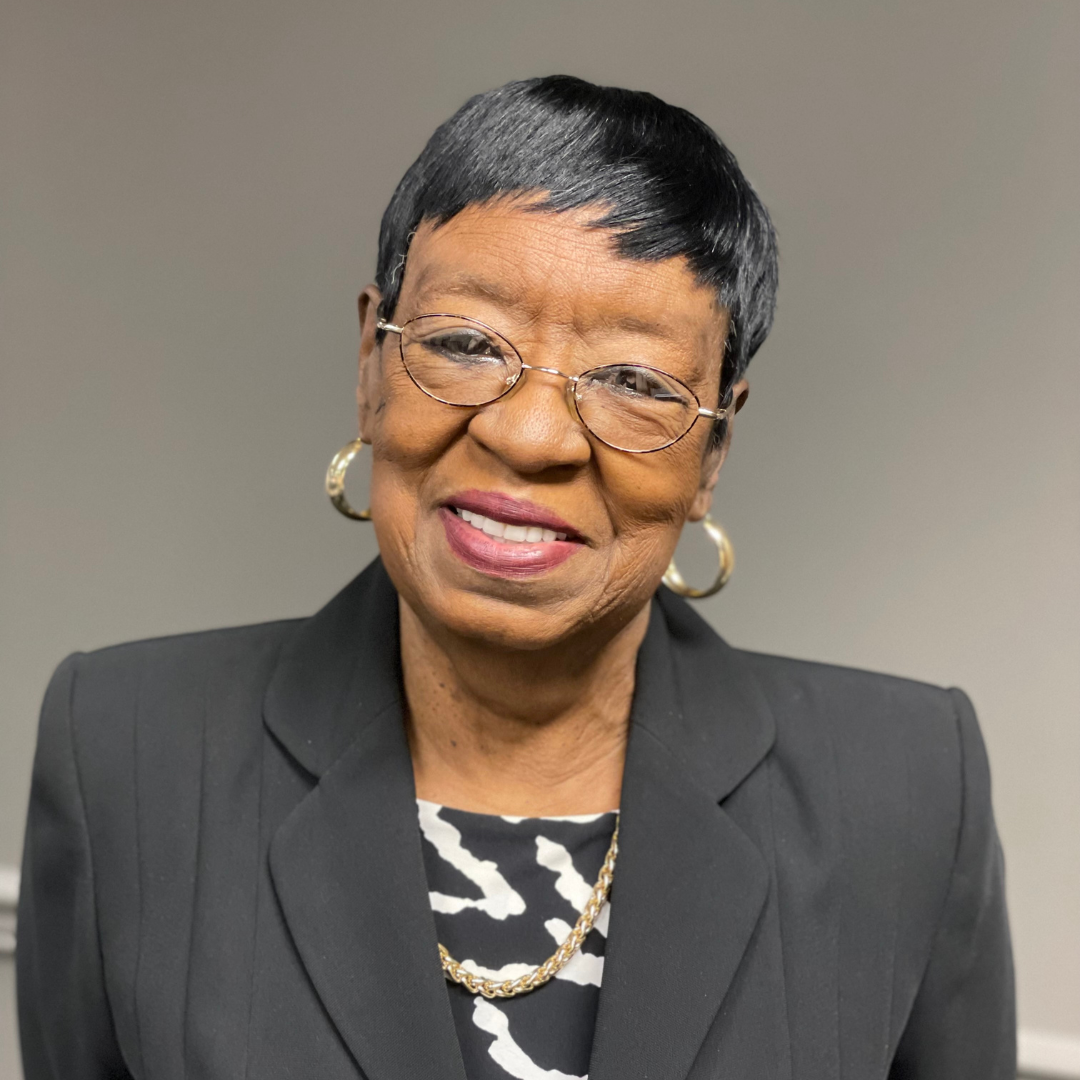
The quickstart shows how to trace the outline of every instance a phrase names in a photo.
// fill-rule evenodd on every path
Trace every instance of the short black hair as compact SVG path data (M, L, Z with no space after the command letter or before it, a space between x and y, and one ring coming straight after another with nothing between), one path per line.
M613 230L616 251L630 258L652 261L683 255L701 283L713 288L731 320L725 347L722 394L740 377L772 326L778 277L776 235L767 211L728 149L709 126L691 113L644 92L598 86L576 77L557 75L511 82L473 97L437 129L398 185L384 213L380 233L376 283L382 294L381 317L393 319L409 242L422 221L442 225L466 207L513 195L541 195L533 208L563 211L595 205L605 207L596 224Z

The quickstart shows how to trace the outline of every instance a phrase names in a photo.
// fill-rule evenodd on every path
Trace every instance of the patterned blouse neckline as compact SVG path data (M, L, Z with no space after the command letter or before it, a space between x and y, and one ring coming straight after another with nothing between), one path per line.
M489 978L513 978L541 964L564 941L588 899L605 856L617 818L617 813L530 817L476 813L416 799L431 908L439 941L465 966ZM610 899L580 950L552 982L519 997L491 1001L448 982L447 988L468 1080L583 1080L587 1077L604 963L604 951L611 909Z
M618 813L618 807L612 810L593 813L568 815L532 816L504 815L462 810L416 797L417 808L431 808L448 811L453 814L482 819L487 818L494 818L513 824L525 822L563 822L587 824Z

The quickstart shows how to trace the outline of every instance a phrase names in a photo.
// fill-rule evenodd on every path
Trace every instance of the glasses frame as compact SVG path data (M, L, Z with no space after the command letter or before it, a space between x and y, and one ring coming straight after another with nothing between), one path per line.
M635 454L647 454L670 448L687 436L700 418L704 417L716 422L729 419L732 411L731 403L714 411L702 406L696 393L681 380L661 369L643 364L608 364L589 369L578 375L571 375L547 366L531 365L525 362L519 349L499 331L485 323L467 316L444 312L430 312L415 316L398 325L381 319L376 320L377 330L398 335L398 350L402 365L414 385L428 397L454 408L471 409L483 408L505 397L518 385L525 371L535 371L563 378L566 382L567 399L572 415L592 436L605 445L620 452ZM521 364L520 370L499 394L487 401L477 404L460 404L442 399L419 383L410 370L404 356L403 335L408 325L426 318L442 318L457 319L488 331L509 346ZM697 407L694 417L684 432L663 445L645 450L633 450L617 446L597 434L582 417L578 408L577 383L596 373L608 369L633 367L654 373L674 382L684 389Z

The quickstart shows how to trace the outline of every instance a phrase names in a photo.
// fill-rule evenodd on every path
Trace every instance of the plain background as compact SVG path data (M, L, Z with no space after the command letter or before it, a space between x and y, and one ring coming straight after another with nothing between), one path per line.
M472 93L514 78L557 71L652 91L699 114L725 137L773 213L782 244L781 291L776 330L750 368L751 392L719 487L717 513L734 539L739 564L730 587L700 609L733 644L964 686L978 707L990 753L1008 874L1023 1028L1080 1038L1080 367L1080 217L1080 6L1075 0L965 3L586 2L263 0L6 0L2 41L3 321L0 339L0 863L18 863L38 705L50 671L67 653L127 639L311 613L374 555L372 533L335 515L320 486L329 456L354 434L355 296L372 276L378 220L396 182L436 125ZM9 960L0 971L0 1070L14 1076ZM706 543L695 529L681 548L689 576L707 578Z

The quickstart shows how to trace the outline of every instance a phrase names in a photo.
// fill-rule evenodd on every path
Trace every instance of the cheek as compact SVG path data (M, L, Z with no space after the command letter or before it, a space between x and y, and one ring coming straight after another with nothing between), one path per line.
M631 540L635 535L670 534L677 538L700 486L701 467L700 450L689 437L672 447L654 454L632 455L612 451L605 453L600 470L600 484L617 535Z
M468 412L436 401L419 390L399 363L392 366L383 379L373 438L373 447L376 461L390 470L412 472L428 466L442 454L446 447L467 424Z
M668 564L700 484L703 439L693 432L674 446L650 455L627 454L596 443L588 464L557 484L576 506L582 522L599 542L585 558L570 560L547 600L564 608L596 618L614 607L639 604L648 598ZM469 436L469 424L476 411L451 408L424 395L400 367L385 374L373 417L371 505L381 556L399 591L415 609L437 605L430 586L447 578L440 524L428 511L451 487L493 485L505 472L482 455L478 458ZM546 586L539 581L530 595L538 603ZM541 487L555 478L532 478Z
M638 598L650 594L669 564L700 485L700 445L689 437L674 447L649 455L628 455L613 451L603 456L598 473L599 495L605 502L613 534L608 554L607 581L615 593Z
M432 481L436 465L466 428L470 414L465 410L454 409L431 399L416 387L400 367L384 378L376 413L372 439L373 458L371 492L372 508L380 545L395 539L409 544L415 531L417 508L423 497L424 485Z

